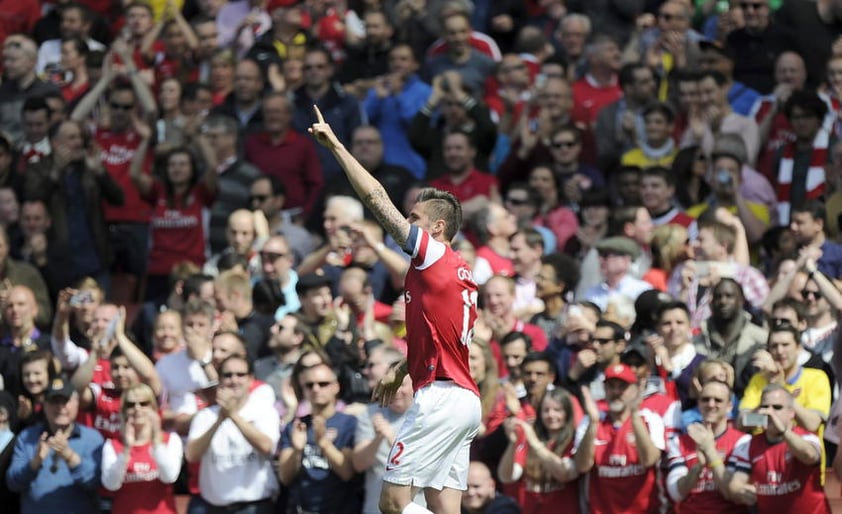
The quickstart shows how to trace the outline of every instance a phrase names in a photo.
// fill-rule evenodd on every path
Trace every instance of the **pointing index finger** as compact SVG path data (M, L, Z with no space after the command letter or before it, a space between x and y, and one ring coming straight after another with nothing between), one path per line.
M313 105L313 108L317 118L319 124L320 123L325 123L322 113L321 113L319 108L315 105Z

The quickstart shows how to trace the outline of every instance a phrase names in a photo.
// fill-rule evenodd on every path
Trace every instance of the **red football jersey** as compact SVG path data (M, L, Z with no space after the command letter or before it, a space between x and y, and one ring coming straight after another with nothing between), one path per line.
M132 129L124 132L114 132L101 127L96 129L94 137L101 150L101 162L111 177L120 187L124 193L124 205L118 206L103 203L103 209L107 222L134 222L145 223L149 221L151 210L149 205L140 198L140 194L130 178L130 164L140 143L140 138ZM151 154L147 159L147 170L152 159Z
M99 431L102 436L107 439L121 439L121 416L120 412L121 400L121 394L111 388L107 388L94 384L90 385L94 398L94 413L93 428Z
M630 417L619 426L615 426L608 417L604 417L599 423L594 443L595 447L595 465L589 476L589 492L590 512L594 514L644 514L655 511L660 506L656 484L656 466L645 468L639 462L639 456ZM662 417L648 410L641 410L640 414L647 426L653 442L657 448L664 450L664 429Z
M679 503L678 509L681 514L705 514L714 512L728 514L746 514L749 509L745 506L736 504L725 499L716 488L712 469L705 467L702 472L697 483L683 501ZM668 455L669 476L667 481L672 483L673 474L679 478L687 473L698 461L696 450L696 444L688 434L682 434L670 441ZM729 426L725 432L716 438L716 447L723 461L728 461L737 443L746 434Z
M151 454L151 444L132 447L123 484L119 490L113 493L114 498L112 512L131 512L141 514L168 514L176 511L175 500L172 484L164 484L159 478L159 472L157 464ZM111 441L115 454L120 455L124 450L124 446L121 440L118 438ZM169 441L170 433L162 433L164 445Z
M806 465L794 458L785 442L769 443L764 434L744 435L736 445L728 466L749 474L751 483L756 487L758 513L774 512L822 514L829 514L831 510L821 482L821 467L819 461L812 465ZM819 452L823 451L817 435L795 426L792 431L815 446Z
M478 291L469 266L450 246L435 240L426 232L416 226L412 226L405 248L411 257L411 264L405 278L406 321L408 348L407 360L409 372L415 391L438 379L452 380L458 385L479 394L469 369L469 347L477 314L476 306Z

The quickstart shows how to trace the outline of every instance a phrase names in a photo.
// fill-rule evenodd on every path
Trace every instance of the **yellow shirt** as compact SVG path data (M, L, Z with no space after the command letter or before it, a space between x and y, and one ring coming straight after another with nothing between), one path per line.
M766 224L769 224L771 220L769 209L766 205L749 201L745 201L746 204L750 212L759 220ZM709 206L709 203L701 203L696 205L695 205L686 210L686 213L690 216L697 219L706 211ZM736 206L731 206L726 209L732 214L737 215L738 211Z
M671 165L678 151L674 150L669 154L659 158L653 159L646 156L640 148L635 148L624 153L621 158L621 166L634 166L643 169L658 166L669 168Z

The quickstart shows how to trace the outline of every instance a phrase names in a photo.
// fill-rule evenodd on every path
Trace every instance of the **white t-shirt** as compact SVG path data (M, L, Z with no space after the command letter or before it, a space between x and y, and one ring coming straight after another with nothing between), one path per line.
M190 358L186 349L162 357L155 365L163 387L163 394L169 409L178 414L193 414L197 412L198 406L194 392L205 387L210 383L200 363Z
M279 487L272 464L272 456L266 456L257 452L230 419L226 419L219 427L213 437L207 451L202 457L200 465L199 484L202 497L214 506L224 506L234 503L255 501L270 498L277 492ZM280 435L280 417L273 408L266 408L264 392L273 393L269 386L260 386L261 393L255 398L251 396L239 413L241 417L271 439L273 447L277 446ZM219 407L215 405L202 410L193 418L188 437L188 442L199 438L212 426L218 417Z

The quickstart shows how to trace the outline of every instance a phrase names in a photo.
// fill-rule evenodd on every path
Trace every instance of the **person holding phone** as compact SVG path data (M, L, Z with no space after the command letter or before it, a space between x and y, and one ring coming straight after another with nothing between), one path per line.
M740 406L741 415L737 424L745 427L745 414L756 410L762 403L763 392L769 384L776 384L792 394L795 399L792 408L795 422L799 427L811 432L821 434L823 426L829 416L831 400L831 390L828 377L822 370L802 367L799 363L798 356L801 349L801 331L790 323L779 323L772 327L769 336L766 350L757 352L754 356L752 363L758 371L751 379L744 393Z
M746 435L737 443L727 465L731 471L727 485L728 496L734 501L747 505L756 505L757 514L788 512L808 512L818 514L829 514L831 510L822 483L822 468L821 463L823 451L819 436L793 423L797 421L797 399L782 385L773 383L764 387L757 412L767 417L767 426L763 432L755 435ZM803 391L798 397L805 396Z

